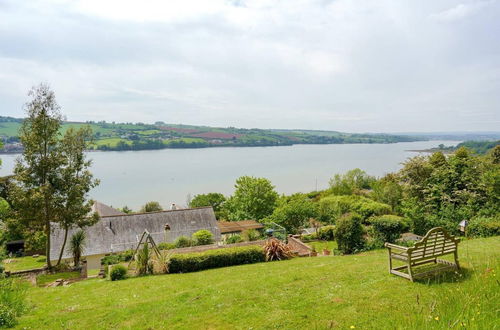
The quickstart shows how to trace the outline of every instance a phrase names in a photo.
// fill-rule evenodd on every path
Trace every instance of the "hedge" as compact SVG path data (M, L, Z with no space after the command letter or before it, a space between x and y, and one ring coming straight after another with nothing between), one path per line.
M210 250L198 253L180 254L175 254L170 258L169 273L182 273L193 272L207 269L246 264L261 262L265 262L265 258L263 248L259 246L243 246L245 247L226 248L214 250Z
M468 225L467 232L468 236L477 237L484 237L500 235L500 216L495 218L491 217L479 217L471 219Z

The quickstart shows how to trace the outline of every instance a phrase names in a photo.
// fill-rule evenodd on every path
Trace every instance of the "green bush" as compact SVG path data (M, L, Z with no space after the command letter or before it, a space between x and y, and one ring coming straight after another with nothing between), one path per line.
M319 239L318 238L316 234L314 232L313 234L309 234L301 235L301 241L304 242L309 242L315 240Z
M25 300L26 294L25 284L15 279L7 278L0 278L0 327L14 327L17 323L16 318L24 312L26 308Z
M123 262L127 262L131 260L132 260L134 254L134 250L127 250L120 253L110 255L106 256L101 259L101 265L107 266L110 265L117 264Z
M467 230L467 235L474 237L486 237L500 235L500 216L495 218L493 217L478 217L474 218L469 222Z
M198 271L207 269L223 267L244 264L248 264L260 262L264 262L265 259L262 247L258 246L246 246L242 247L226 248L221 249L211 250L199 253L179 254L173 255L170 261L169 273L184 273Z
M169 243L163 242L157 245L157 246L159 250L166 250L175 249L176 247L175 243Z
M260 239L261 237L261 235L259 231L255 229L249 229L244 231L243 230L242 237L244 241L255 241Z
M116 266L112 266L112 268L110 274L109 274L111 281L122 280L126 278L127 270L127 269L125 266L121 265L114 265Z
M243 240L241 236L242 235L235 234L226 238L226 241L225 239L226 244L232 244L242 242Z
M399 238L401 234L409 230L409 224L405 218L393 215L384 215L376 217L370 218L369 222L372 226L373 239L383 242L389 242L393 243Z
M364 247L363 229L361 224L362 218L359 214L354 213L350 213L343 216L337 220L337 224L334 231L335 240L336 240L339 250L347 254L362 250Z
M192 234L192 240L194 243L194 245L206 245L213 244L214 242L213 234L210 231L206 230L200 230Z
M325 240L330 241L334 239L334 230L335 226L331 225L327 226L324 226L319 229L318 234L318 238L322 240Z
M354 212L362 216L364 222L368 217L388 214L392 211L389 205L377 202L365 197L357 195L348 195L346 196L329 196L320 200L318 208L319 220L324 223L335 223L336 220L344 214Z
M183 236L179 236L174 242L175 247L177 248L181 248L190 247L192 244L191 240L189 237Z

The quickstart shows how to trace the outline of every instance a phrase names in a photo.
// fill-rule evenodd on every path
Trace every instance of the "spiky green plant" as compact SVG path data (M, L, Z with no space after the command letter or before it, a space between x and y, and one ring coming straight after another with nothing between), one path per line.
M139 249L135 256L136 268L136 274L139 275L144 275L153 273L153 263L148 243L144 244L143 248Z
M84 251L86 243L86 233L82 230L80 230L75 233L72 236L70 240L69 249L73 257L75 267L79 265L81 257Z

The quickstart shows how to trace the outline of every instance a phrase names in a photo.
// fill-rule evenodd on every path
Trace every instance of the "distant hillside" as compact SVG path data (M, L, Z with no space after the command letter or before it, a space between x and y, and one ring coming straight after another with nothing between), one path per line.
M425 138L419 137L385 134L360 134L331 131L297 130L248 129L229 127L225 128L202 126L167 124L159 121L154 124L134 123L114 123L89 121L85 123L79 122L65 122L62 128L63 132L70 127L80 127L88 124L94 132L95 142L92 149L101 150L135 150L173 148L198 148L222 146L282 146L298 144L339 144L362 143L384 143L407 142L425 140ZM4 141L5 145L4 152L14 152L19 151L21 147L19 143L18 131L23 119L0 116L0 136Z
M461 147L465 147L473 151L478 154L485 154L487 153L496 146L500 144L500 140L495 141L467 141L459 143L457 146L449 146L441 145L436 148L431 149L428 151L437 151L452 152L456 150Z

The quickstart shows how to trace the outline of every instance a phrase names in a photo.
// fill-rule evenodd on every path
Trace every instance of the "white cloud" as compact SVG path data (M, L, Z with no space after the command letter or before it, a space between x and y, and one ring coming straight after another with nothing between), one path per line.
M35 82L46 81L52 85L65 112L70 120L154 121L225 126L327 129L350 131L373 131L495 129L500 118L500 80L500 46L497 41L499 2L413 1L409 0L261 1L129 1L62 0L23 2L7 0L0 3L0 98L3 114L21 117L27 91ZM460 24L434 24L464 18Z
M493 0L487 1L481 1L466 3L462 3L455 5L455 6L440 12L431 14L430 17L432 19L443 22L451 22L460 20L475 14L485 7L494 3Z

